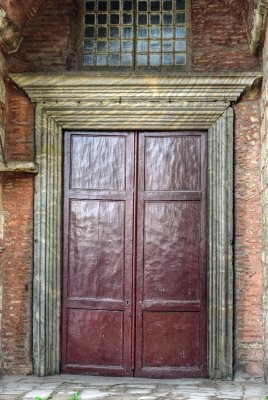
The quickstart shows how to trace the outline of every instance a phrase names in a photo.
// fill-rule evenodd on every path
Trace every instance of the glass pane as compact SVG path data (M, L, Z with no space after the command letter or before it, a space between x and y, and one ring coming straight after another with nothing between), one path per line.
M147 55L137 55L137 64L140 66L147 66L148 64Z
M105 14L99 14L98 17L98 24L105 25L107 24L107 15Z
M120 18L119 14L111 14L110 17L110 24L113 25L119 25Z
M151 1L151 11L160 11L160 1Z
M95 14L86 14L85 17L85 23L88 25L94 25L95 23Z
M106 52L107 48L107 42L105 41L101 41L97 42L97 51L102 53Z
M161 55L159 54L151 54L150 57L150 65L153 66L157 66L161 65Z
M163 54L163 65L173 65L173 54Z
M98 11L107 11L107 1L98 1Z
M161 36L161 32L160 28L156 27L152 27L150 30L150 37L153 38L160 38Z
M181 24L185 24L185 13L177 13L176 16L176 23Z
M118 11L120 8L120 2L118 1L111 1L111 11Z
M186 34L186 28L182 27L176 27L175 34L176 38L185 38Z
M123 54L122 57L122 65L131 66L132 64L132 55L130 54Z
M185 65L186 63L186 55L184 54L176 54L175 57L175 61L176 65Z
M122 44L122 52L125 53L123 52L127 53L132 52L133 46L132 47L132 42L130 41L123 41Z
M95 36L95 31L94 27L86 27L85 32L85 38L94 38Z
M146 41L138 41L137 46L137 51L140 52L147 52L148 50L148 42Z
M164 40L163 43L163 52L169 52L173 51L173 41L168 41Z
M138 6L138 11L143 11L143 12L148 10L148 6L146 1L139 1Z
M93 41L86 40L84 43L84 49L90 51L90 52L94 50L94 46L95 42Z
M166 12L163 16L163 23L164 25L168 25L172 24L173 20L172 22L172 14L166 14Z
M163 30L163 38L172 38L173 36L173 29L169 27L164 27Z
M101 55L97 55L96 59L97 61L97 65L102 66L108 65L107 64L107 59L106 55L99 54Z
M164 1L163 4L163 10L166 11L172 11L173 8L172 1L168 0L169 1Z
M185 10L186 7L185 0L176 0L176 9L179 10Z
M123 28L123 38L128 39L128 38L132 38L133 36L133 29L131 28Z
M161 42L159 41L150 41L150 52L160 52L161 50Z
M148 32L147 28L138 28L138 38L147 38L148 36Z
M93 55L86 54L83 59L84 65L88 66L92 66L93 64Z
M123 24L132 24L132 15L130 14L123 14Z
M86 11L94 11L95 9L95 1L87 1L86 4Z
M109 48L110 52L118 52L120 49L120 42L118 41L110 41L109 44Z
M152 14L151 17L151 24L154 25L159 25L160 23L160 15L156 14Z
M120 65L119 64L119 59L120 61L119 54L111 54L109 57L109 65L116 66Z
M132 9L132 0L124 0L123 9L125 11L131 11Z
M103 38L107 37L107 29L103 27L99 28L98 29L98 36L99 38Z
M110 30L110 37L113 38L119 38L119 28L113 27L111 27Z
M175 51L185 52L186 50L186 41L184 40L178 40L180 41L176 41L175 46Z

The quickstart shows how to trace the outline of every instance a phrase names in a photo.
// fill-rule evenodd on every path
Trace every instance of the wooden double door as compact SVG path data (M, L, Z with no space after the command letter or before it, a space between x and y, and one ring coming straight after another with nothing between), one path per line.
M206 305L206 132L65 132L64 183L64 218L62 337L62 372L118 376L161 377L206 377L206 344L207 340Z

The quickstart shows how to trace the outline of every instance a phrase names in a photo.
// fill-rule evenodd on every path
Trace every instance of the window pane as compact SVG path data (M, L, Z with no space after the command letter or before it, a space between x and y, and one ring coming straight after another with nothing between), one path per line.
M186 61L186 4L185 0L148 0L147 2L143 0L138 0L137 3L137 39L136 53L138 66L161 66L184 65ZM147 27L149 34L149 39L146 29Z
M133 0L86 0L85 9L85 28L84 53L84 65L87 66L93 65L98 66L117 66L124 65L133 66L133 60L134 37L133 32ZM125 53L126 57L122 57Z
M83 62L85 66L148 66L170 66L186 64L186 0L134 0L85 0L85 31L83 55Z

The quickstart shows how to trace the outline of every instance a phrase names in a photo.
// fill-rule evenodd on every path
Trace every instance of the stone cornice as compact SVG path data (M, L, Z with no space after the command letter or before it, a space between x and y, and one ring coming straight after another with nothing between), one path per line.
M224 112L231 102L236 101L239 97L257 78L261 77L261 73L207 74L172 74L159 76L139 74L109 76L95 73L28 74L11 74L11 78L19 87L25 91L32 101L38 103L39 114L49 119L50 123L54 123L65 129L151 129L157 124L168 130L185 129L208 129Z
M22 36L20 32L13 22L9 19L7 15L3 9L0 9L0 43L4 48L5 51L9 54L17 51L19 47L22 40Z
M259 0L258 4L254 11L252 27L251 32L251 39L250 48L252 53L255 54L260 44L261 39L264 32L265 26L266 21L268 13L268 0Z
M262 76L260 72L220 74L183 74L153 75L138 74L126 75L122 74L113 76L110 75L97 73L82 72L80 73L36 74L37 73L21 74L11 74L10 76L13 81L28 94L32 101L37 102L52 100L64 101L69 100L86 101L95 100L102 101L106 100L137 101L185 100L190 101L235 101L247 87L251 86L256 79Z

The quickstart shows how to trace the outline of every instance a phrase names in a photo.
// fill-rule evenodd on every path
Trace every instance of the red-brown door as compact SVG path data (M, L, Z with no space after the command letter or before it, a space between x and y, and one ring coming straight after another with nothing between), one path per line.
M64 226L63 311L62 334L62 371L70 373L87 373L105 375L131 375L132 321L132 255L133 229L134 133L93 133L65 132Z
M139 163L137 252L136 359L135 371L136 376L153 377L195 377L206 376L206 222L206 136L201 133L139 133Z
M169 377L206 376L206 137L205 133L107 133L65 132L64 219L63 313L62 330L62 372L153 377Z

